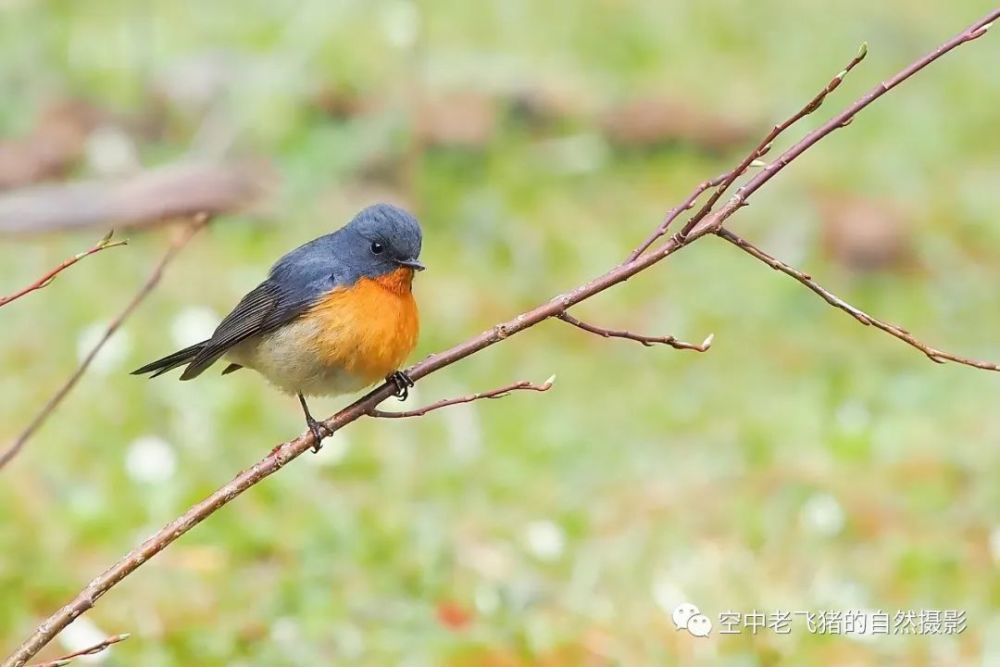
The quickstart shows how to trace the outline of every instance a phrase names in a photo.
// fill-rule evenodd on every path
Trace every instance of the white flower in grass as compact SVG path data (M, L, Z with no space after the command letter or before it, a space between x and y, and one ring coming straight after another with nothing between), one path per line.
M144 436L135 440L127 449L125 464L128 475L134 481L147 484L157 484L167 481L174 475L177 465L175 453L171 445L164 440L156 436Z
M364 635L360 629L354 624L347 623L333 628L333 642L336 647L339 654L349 661L357 660L366 650Z
M872 420L871 411L863 401L857 400L848 400L839 406L835 413L835 418L836 424L842 433L849 436L855 436L863 434L870 426Z
M183 310L174 318L170 326L170 330L173 341L178 347L185 347L210 338L220 321L219 317L215 311L206 307L191 307Z
M483 449L483 435L478 410L475 403L468 403L453 406L441 412L448 435L449 446L453 453L462 460L467 461L477 458Z
M400 49L408 48L414 44L418 35L421 17L416 3L411 0L395 0L384 5L381 17L382 29L389 44Z
M550 561L556 560L563 554L565 546L565 536L560 526L549 520L540 520L529 523L525 531L525 543L529 552L539 560Z
M820 493L812 496L803 504L800 514L800 521L809 531L826 536L834 536L842 530L845 522L845 514L840 504L835 497L827 493Z
M1000 564L1000 526L993 528L989 536L989 551L995 563Z
M90 370L95 373L105 375L119 368L131 349L131 342L126 332L118 330L104 344L91 363ZM77 343L77 352L78 360L82 363L104 336L108 325L104 323L94 323L85 328L79 335Z
M126 174L136 169L140 165L135 145L129 135L119 127L108 125L96 128L87 138L85 152L90 167L97 173L105 176Z
M677 586L664 574L660 574L655 578L652 588L652 594L655 602L662 611L669 615L673 613L677 606L681 604L688 599L684 592Z
M58 635L58 639L67 653L81 651L96 645L107 639L110 635L102 630L86 616L80 616L69 625ZM99 664L105 660L112 649L108 648L94 655L82 656L76 659L79 663Z
M270 630L270 638L275 642L279 644L292 644L301 640L301 633L297 622L292 618L283 616L275 619L271 625Z
M476 609L482 614L487 615L494 613L500 608L502 600L499 593L496 588L488 584L482 583L476 587L474 595L474 601Z
M351 448L351 442L347 435L342 431L338 431L323 441L322 447L319 452L310 455L306 457L306 461L314 465L323 466L334 466L340 464L347 456Z

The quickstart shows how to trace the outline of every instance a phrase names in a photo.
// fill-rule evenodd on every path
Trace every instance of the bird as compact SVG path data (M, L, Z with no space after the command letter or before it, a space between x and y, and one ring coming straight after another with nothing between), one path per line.
M383 202L363 209L342 228L308 242L284 255L271 268L265 280L244 296L208 338L136 369L132 374L156 377L184 365L180 380L193 380L222 358L230 363L221 371L224 376L246 367L256 371L281 391L297 396L318 452L322 439L332 433L312 416L305 397L351 394L382 380L393 383L396 397L404 401L414 381L399 368L416 345L419 329L419 314L412 287L415 272L426 269L419 259L422 246L422 230L416 218L401 208Z

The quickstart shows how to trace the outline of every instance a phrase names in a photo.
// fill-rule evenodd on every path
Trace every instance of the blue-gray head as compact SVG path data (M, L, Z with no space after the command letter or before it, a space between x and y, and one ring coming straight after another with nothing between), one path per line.
M362 210L345 226L333 233L318 238L295 249L284 256L272 267L271 277L280 281L303 284L329 277L342 284L352 284L360 278L376 278L404 268L419 271L425 267L419 260L422 242L422 232L416 219L404 210L387 204L376 204Z
M425 267L419 261L422 242L422 233L418 222L412 215L400 208L388 204L381 203L363 209L341 232L354 250L353 256L359 259L363 257L362 266L369 267L371 271L364 271L369 275L380 275L403 266L422 271Z

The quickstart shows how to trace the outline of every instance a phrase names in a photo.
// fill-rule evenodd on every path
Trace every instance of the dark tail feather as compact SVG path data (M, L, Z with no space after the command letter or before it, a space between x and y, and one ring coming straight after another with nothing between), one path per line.
M203 341L145 365L133 371L132 375L140 375L152 373L151 378L154 378L180 366L191 363L198 357L205 347L208 341ZM189 379L182 375L182 379ZM189 374L186 370L184 375Z
M243 368L243 366L235 363L231 363L223 370L221 374L224 375L234 372Z
M226 352L226 347L212 346L209 341L205 341L191 356L190 363L180 377L181 380L188 380L196 377L213 364Z

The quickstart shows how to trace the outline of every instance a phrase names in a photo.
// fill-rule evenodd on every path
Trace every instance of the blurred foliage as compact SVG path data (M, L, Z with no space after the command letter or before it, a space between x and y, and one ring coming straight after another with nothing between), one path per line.
M552 321L421 382L413 403L557 373L554 391L462 406L406 423L362 421L234 502L111 592L86 617L106 633L134 633L104 656L105 665L661 665L997 664L1000 591L1000 428L993 375L958 366L936 366L908 347L865 327L722 242L708 240L575 311L596 323L697 340L715 331L715 346L704 355L602 340ZM0 645L5 651L121 553L303 427L297 406L250 373L188 382L140 380L126 372L211 328L282 252L341 225L364 204L384 198L411 206L425 225L427 271L417 280L424 328L417 355L442 349L596 274L626 254L693 185L733 164L771 124L808 99L868 40L871 56L792 138L984 13L984 3L843 2L819 7L766 0L486 2L47 1L0 2L0 129L7 138L28 135L52 100L83 99L106 114L81 147L69 176L93 175L198 156L267 158L283 179L278 199L265 210L219 220L173 264L163 282L23 455L0 475ZM1000 175L995 35L949 55L822 143L760 193L731 225L858 305L950 350L998 360L1000 227L994 224ZM47 288L0 311L0 441L13 436L65 378L95 329L120 309L165 246L166 232L136 233L127 248L89 258ZM969 628L961 635L856 639L793 632L695 638L674 630L668 611L685 599L715 618L721 610L965 609ZM94 233L2 241L0 292L11 292L101 235ZM861 243L892 243L886 252L852 261L854 204L859 201L887 231ZM630 140L637 118L669 123ZM319 401L324 414L344 403Z

